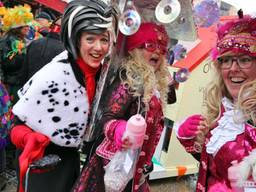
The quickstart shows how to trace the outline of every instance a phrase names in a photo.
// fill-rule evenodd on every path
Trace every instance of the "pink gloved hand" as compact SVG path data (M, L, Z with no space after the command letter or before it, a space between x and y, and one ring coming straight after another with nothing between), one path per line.
M192 137L196 136L199 131L205 128L204 121L204 117L200 115L196 114L198 115L193 115L187 118L180 126L178 130L178 136L181 137Z
M126 129L126 126L127 122L123 120L119 120L119 121L115 129L114 140L118 149L121 149L123 144L123 136Z

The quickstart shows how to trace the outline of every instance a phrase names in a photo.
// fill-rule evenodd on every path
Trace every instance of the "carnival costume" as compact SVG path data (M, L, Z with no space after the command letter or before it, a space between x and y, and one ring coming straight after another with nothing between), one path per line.
M5 168L5 163L6 165L4 151L6 146L9 141L8 135L13 121L13 116L11 112L11 104L9 96L7 91L2 83L0 83L0 174Z
M97 68L92 68L80 57L78 52L79 48L77 43L81 40L79 38L83 32L88 32L98 34L109 31L112 26L112 19L116 16L114 11L102 1L94 0L77 0L68 4L63 16L61 28L61 39L64 45L67 50L58 55L54 59L35 74L24 86L19 92L20 99L14 107L13 112L19 119L20 123L13 128L11 132L11 137L12 141L20 150L19 163L20 175L19 182L23 182L25 172L30 164L34 161L39 159L43 156L49 154L56 154L61 158L61 162L51 171L40 173L31 172L29 176L28 187L28 191L57 192L55 191L69 192L79 174L80 168L80 159L78 149L88 122L96 85L100 72L100 66ZM18 190L23 191L22 184ZM36 143L40 139L40 144Z
M240 162L251 153L251 152L256 146L256 131L254 126L244 120L242 113L234 107L234 105L228 97L223 97L220 108L221 108L219 116L217 121L217 125L212 128L207 135L202 146L195 141L195 137L191 138L181 138L177 132L178 138L187 151L192 154L201 153L199 173L196 189L197 192L214 191L215 186L222 185L227 191L231 190L230 182L228 178L228 168L232 166L231 162L236 161ZM214 61L218 57L228 52L244 54L255 57L256 55L256 20L254 19L245 17L245 18L229 22L220 27L218 33L217 47L213 51L213 57Z
M133 180L129 182L124 191L145 192L149 191L149 185L145 180L147 174L153 170L153 165L151 161L157 144L159 140L164 126L162 105L159 92L156 89L148 104L148 108L146 109L145 105L142 101L144 96L139 97L132 95L129 88L123 83L121 79L127 79L125 71L119 72L113 82L108 86L106 94L104 96L107 100L104 106L100 120L96 124L99 129L104 129L102 135L104 139L97 148L95 153L90 160L89 164L85 166L79 179L75 186L73 191L78 192L100 192L105 191L104 182L104 166L107 165L115 153L120 149L116 142L115 138L119 128L133 115L134 115L138 112L138 108L141 108L139 112L145 116L147 127L144 141L136 167L135 174ZM146 41L151 41L155 42L158 41L163 42L163 46L167 46L167 40L168 38L163 28L153 23L145 23L140 26L139 31L133 35L127 37L126 46L127 50L129 51L139 47ZM159 36L162 36L161 40L158 40Z
M1 68L3 73L3 77L2 81L7 87L7 89L14 103L18 100L16 92L22 85L22 71L24 64L24 57L26 53L26 45L25 36L24 38L12 31L20 29L22 27L27 26L33 19L33 15L29 6L25 5L26 6L16 6L13 8L7 8L4 15L2 20L3 22L3 30L7 33L2 38L0 42L0 56Z

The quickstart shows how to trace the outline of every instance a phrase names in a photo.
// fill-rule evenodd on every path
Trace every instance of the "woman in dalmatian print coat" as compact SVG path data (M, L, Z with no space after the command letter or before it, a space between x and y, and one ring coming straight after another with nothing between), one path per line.
M78 0L70 2L66 8L62 19L61 30L61 39L67 51L62 52L58 55L49 63L35 74L18 92L20 99L13 108L13 112L18 119L16 124L11 131L11 139L18 149L19 155L19 162L18 166L19 174L19 192L23 191L24 187L24 176L31 162L39 159L43 156L49 154L58 154L62 161L52 170L45 172L35 170L29 174L27 186L28 191L37 192L69 192L79 174L80 162L78 148L84 133L90 113L91 105L94 97L97 78L99 75L102 61L110 49L111 41L115 34L112 34L114 24L117 19L117 14L113 7L108 5L101 1L97 0Z
M103 128L104 135L104 139L97 148L95 153L91 158L88 164L84 168L81 175L74 188L73 191L78 192L105 192L104 181L104 166L108 164L110 160L117 151L123 148L127 148L125 140L121 140L126 127L126 123L128 119L139 111L145 117L147 125L146 134L139 158L136 167L136 172L133 178L123 191L128 192L148 192L149 188L146 177L154 169L151 160L163 129L163 107L166 103L168 94L168 102L172 103L176 101L175 94L169 94L170 88L172 93L175 92L168 84L169 73L166 66L165 56L167 48L168 37L164 28L154 23L143 23L135 34L126 37L126 48L128 55L122 63L118 74L109 87L105 96L106 100L104 104L105 106L102 112L102 117L97 124L98 127Z

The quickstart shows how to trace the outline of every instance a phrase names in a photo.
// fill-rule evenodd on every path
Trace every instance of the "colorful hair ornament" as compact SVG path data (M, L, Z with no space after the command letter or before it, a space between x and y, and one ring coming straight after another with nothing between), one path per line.
M1 16L5 15L7 11L5 7L0 7L0 16Z
M220 25L217 32L218 37L217 39L216 46L213 50L212 55L213 59L215 60L220 56L227 52L231 52L238 53L247 54L251 56L256 56L256 19L249 16L241 16L241 18L228 22L223 25ZM242 15L242 13L239 14Z
M8 31L11 29L20 27L28 25L33 19L33 14L31 13L31 9L29 5L23 5L25 6L18 5L20 6L16 6L13 8L8 8L7 7L6 12L3 16L3 29L4 31Z

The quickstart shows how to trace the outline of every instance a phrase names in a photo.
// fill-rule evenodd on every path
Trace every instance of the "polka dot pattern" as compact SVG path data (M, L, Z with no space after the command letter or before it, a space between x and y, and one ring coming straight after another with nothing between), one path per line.
M34 130L47 136L56 144L62 146L77 147L80 143L87 124L89 107L88 100L85 88L76 80L70 64L59 62L62 60L67 58L67 53L64 52L54 58L52 62L48 64L33 76L18 93L20 97L20 99L13 108L14 115L16 115L30 127Z

